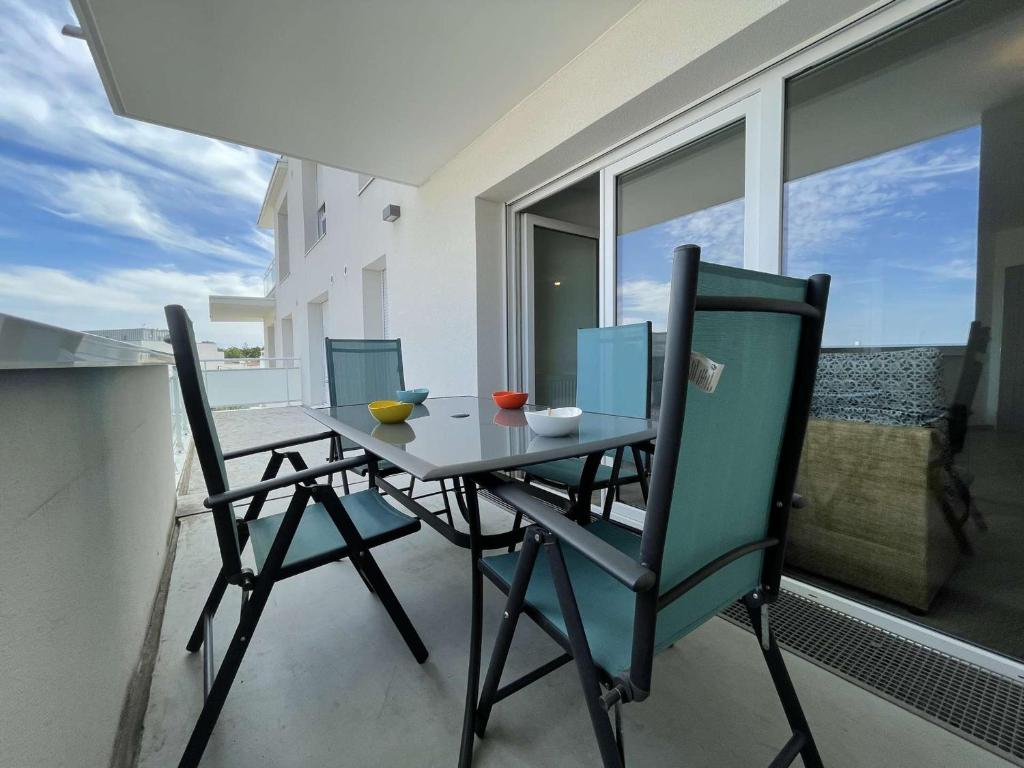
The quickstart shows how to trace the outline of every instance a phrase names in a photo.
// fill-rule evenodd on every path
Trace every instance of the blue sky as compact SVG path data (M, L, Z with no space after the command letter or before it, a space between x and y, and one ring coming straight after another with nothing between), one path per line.
M785 187L784 256L787 272L803 278L815 272L829 272L833 278L824 343L828 346L936 344L963 344L974 313L977 233L980 128L975 126L788 182ZM619 295L623 323L649 318L663 329L666 312L672 247L690 241L702 246L702 259L739 266L743 263L743 200L737 200L620 236Z
M262 295L262 273L272 257L272 236L254 225L275 157L267 153L113 116L85 42L60 36L62 24L78 22L65 1L0 0L0 205L0 311L74 329L164 325L162 306L179 302L189 309L199 336L223 344L263 342L259 324L210 323L206 299L209 293Z

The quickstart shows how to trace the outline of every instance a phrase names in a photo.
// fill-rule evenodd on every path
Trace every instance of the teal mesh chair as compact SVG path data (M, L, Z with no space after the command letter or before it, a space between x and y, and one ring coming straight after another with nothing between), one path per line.
M788 519L820 347L829 280L824 274L802 280L701 263L697 246L681 246L674 254L663 391L646 518L640 535L603 519L580 527L540 499L538 489L498 478L485 481L491 492L532 519L519 552L480 558L482 572L508 596L479 703L476 722L477 735L482 737L493 705L564 663L574 660L604 766L623 767L619 705L646 699L651 691L653 657L739 599L745 604L792 733L771 766L787 766L800 754L806 767L823 765L769 624L769 608L779 591ZM526 613L563 648L564 654L503 687L498 687L519 617ZM716 389L710 394L687 382L692 349L726 366ZM614 710L616 729L609 720L609 710Z
M576 406L585 411L641 418L650 418L652 334L650 321L618 326L577 330L577 377ZM632 446L628 458L623 447L609 454L613 464L600 463L593 484L593 490L607 489L603 512L605 519L609 518L614 497L624 485L638 483L645 502L647 498L646 470L640 447ZM585 458L569 458L526 467L524 478L527 483L536 482L566 490L571 503L575 504L575 497L580 486L585 464ZM517 528L521 517L517 515Z
M418 531L421 523L393 508L375 488L339 498L330 483L317 482L332 473L352 469L367 462L367 457L356 457L309 469L295 446L330 439L334 433L326 432L226 453L222 451L206 395L191 322L182 306L170 305L165 310L183 400L199 462L209 494L204 505L211 510L222 566L186 647L190 653L203 649L204 705L178 766L198 765L273 588L278 581L348 557L369 590L379 598L416 660L422 664L429 654L369 550ZM229 585L241 589L240 619L218 669L215 664L212 620ZM232 489L228 486L225 461L267 452L271 456L260 482L246 487ZM293 492L285 513L260 516L270 492L290 488ZM251 540L255 570L242 566L241 554ZM236 515L234 503L249 501L242 517ZM291 463L294 473L278 475L285 461Z
M377 400L395 399L397 391L405 389L404 371L400 339L341 339L325 338L325 344L330 402L332 407L370 403ZM343 458L346 452L363 449L336 434L331 441L328 462ZM442 479L439 492L443 499L443 509L439 512L447 516L449 523L453 524L451 509L445 483ZM402 472L388 461L378 461L376 472L382 477ZM368 471L368 464L362 464L354 471L364 477ZM344 492L349 492L347 473L341 474ZM408 493L412 495L416 478L410 478ZM421 499L436 494L428 493L414 498Z

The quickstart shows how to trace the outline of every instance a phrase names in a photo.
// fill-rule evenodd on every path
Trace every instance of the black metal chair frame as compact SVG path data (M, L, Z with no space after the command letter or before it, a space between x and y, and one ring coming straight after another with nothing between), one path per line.
M650 457L654 450L653 442L640 445L628 446L638 477L619 482L619 476L626 447L616 449L613 455L612 466L609 477L605 481L595 480L590 484L590 493L606 489L605 497L602 507L602 518L610 521L613 504L617 497L621 501L621 486L635 483L639 484L643 501L646 506L649 491ZM565 491L569 502L565 507L567 513L576 507L579 486L570 486L531 475L529 466L522 468L524 485L533 483ZM648 368L644 418L650 418L651 412L653 371L651 363L652 359L652 335L651 322L647 321L648 330L647 345ZM519 530L522 524L523 512L515 511L514 530ZM514 545L509 548L510 553L514 549Z
M419 530L419 520L410 519L410 529L367 545L331 484L317 481L335 472L343 472L371 461L371 457L354 457L309 469L298 451L285 449L333 437L333 432L318 433L221 454L205 405L200 374L192 350L190 322L183 308L171 305L166 311L185 408L192 428L194 444L210 493L204 504L212 513L223 563L186 646L189 653L203 649L204 703L178 767L198 766L274 585L281 580L348 556L368 590L380 600L417 662L424 663L429 653L372 555L370 548ZM324 506L348 549L325 552L323 557L286 570L282 567L306 506L312 501ZM257 519L271 492L292 487L292 496L259 574L243 566L241 556L249 537L248 524ZM240 618L218 670L214 661L213 618L229 584L241 588ZM262 453L271 454L260 482L230 491L220 479L219 463ZM233 513L232 503L249 499L245 514L237 519ZM278 476L286 459L295 472Z
M343 342L362 343L370 341L394 343L398 358L398 372L401 389L405 389L404 368L401 346L401 339L345 339L325 337L325 349L328 377L328 387L332 408L353 403L337 403L335 371L332 362L332 342ZM442 496L444 507L435 514L447 516L449 524L454 524L448 492L445 481L439 481L440 491L423 494L412 498L423 499L438 495ZM332 462L344 458L345 449L340 435L332 434L327 462ZM394 468L389 470L378 468L377 472L381 476L400 474L401 470ZM347 472L341 472L343 490L347 494L349 490ZM416 480L411 475L407 493L412 496ZM329 477L329 482L333 482L333 477Z
M494 479L482 479L482 485L534 521L527 530L517 567L510 585L491 576L480 559L480 567L508 597L477 709L475 734L482 738L493 705L571 660L575 663L604 768L623 768L625 762L621 736L620 704L647 699L651 689L657 613L725 566L751 553L764 552L759 587L742 597L793 735L771 763L772 768L788 766L799 754L808 768L821 768L822 762L770 625L769 607L779 594L788 521L811 402L829 286L829 276L816 274L808 280L804 302L748 297L696 296L700 248L690 245L677 248L674 255L664 389L681 395L663 401L646 520L640 560L635 560L562 515L537 494L536 488ZM675 475L680 450L695 311L764 312L798 315L802 319L795 375L775 478L766 537L726 551L665 591L659 581ZM618 676L595 665L561 549L567 544L636 594L630 670ZM561 647L565 653L504 686L498 687L519 617L525 613ZM526 592L540 548L544 547L566 629L562 631L526 601ZM614 709L615 731L607 714ZM596 465L599 455L587 460Z
M989 529L984 516L978 508L970 489L973 478L966 472L957 470L952 460L963 451L966 438L971 408L980 380L983 367L983 359L990 341L991 329L976 320L971 323L962 368L954 398L949 410L949 445L951 470L950 477L956 492L960 496L966 512L958 518L945 498L944 510L962 549L967 552L973 551L961 528L971 518L980 531Z

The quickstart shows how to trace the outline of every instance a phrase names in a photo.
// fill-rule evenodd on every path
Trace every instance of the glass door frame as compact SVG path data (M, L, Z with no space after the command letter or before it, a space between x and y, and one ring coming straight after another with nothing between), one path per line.
M535 323L534 270L534 231L536 227L593 239L598 242L598 263L600 272L601 254L600 250L601 232L597 229L535 214L523 213L520 217L521 234L520 243L520 262L519 271L522 283L522 316L521 320L522 358L522 378L524 390L535 396L536 386L535 345L533 335ZM599 277L598 309L600 313L600 281Z

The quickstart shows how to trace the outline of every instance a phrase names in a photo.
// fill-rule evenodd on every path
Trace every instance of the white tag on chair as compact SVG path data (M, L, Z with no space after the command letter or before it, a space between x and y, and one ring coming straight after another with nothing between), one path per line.
M717 363L699 352L691 351L688 380L705 393L714 393L724 369L724 364Z

